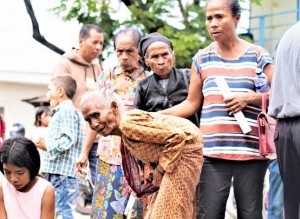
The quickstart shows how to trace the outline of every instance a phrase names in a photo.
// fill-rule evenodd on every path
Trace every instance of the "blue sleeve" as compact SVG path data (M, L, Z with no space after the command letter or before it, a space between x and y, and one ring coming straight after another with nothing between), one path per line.
M273 60L270 55L268 51L259 46L257 46L258 50L256 51L258 52L257 59L257 67L262 69L262 71L264 67L268 64L273 64Z

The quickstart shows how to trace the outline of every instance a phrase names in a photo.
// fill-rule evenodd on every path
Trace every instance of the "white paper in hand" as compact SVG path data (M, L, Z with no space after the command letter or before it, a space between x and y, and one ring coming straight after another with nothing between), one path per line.
M240 111L236 113L235 112L234 116L243 132L245 134L251 131L252 130L245 117L242 111ZM219 76L215 78L215 81L218 87L223 95L224 98L226 98L230 96L231 92L229 87L227 83L224 78L225 77Z

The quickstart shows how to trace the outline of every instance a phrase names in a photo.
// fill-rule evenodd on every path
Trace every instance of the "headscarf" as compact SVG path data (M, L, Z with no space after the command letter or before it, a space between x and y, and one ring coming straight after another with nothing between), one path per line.
M148 47L153 43L158 41L163 42L170 46L170 47L173 51L173 46L170 40L166 37L156 32L152 33L151 33L142 38L138 46L138 52L141 58L141 60L142 64L145 69L149 69L148 68L145 63L145 55Z

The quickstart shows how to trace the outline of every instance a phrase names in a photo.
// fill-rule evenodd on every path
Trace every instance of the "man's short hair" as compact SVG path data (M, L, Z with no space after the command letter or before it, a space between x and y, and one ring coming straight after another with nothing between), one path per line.
M97 31L99 33L103 33L103 30L99 27L95 25L91 24L86 24L88 25L85 25L81 28L79 36L79 38L81 38L85 39L89 37L90 35L90 30L93 29Z
M51 79L51 81L56 88L60 88L60 87L64 88L66 94L68 98L70 98L72 100L76 92L77 86L76 82L71 75L65 73L65 74L60 75Z

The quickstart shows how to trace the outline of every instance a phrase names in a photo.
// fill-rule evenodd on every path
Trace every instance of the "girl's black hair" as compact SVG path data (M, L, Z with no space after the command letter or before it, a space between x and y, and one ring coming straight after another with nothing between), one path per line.
M29 170L30 174L30 180L32 180L38 175L40 167L40 156L38 151L36 147L32 141L24 137L12 137L3 142L2 149L1 147L0 154L0 169L3 174L3 164L9 163L11 164L19 167L23 167Z
M36 112L35 118L35 122L34 125L38 127L42 125L41 124L40 119L42 114L48 112L52 111L50 109L50 107L46 106L42 106L38 108Z
M34 125L38 127L42 125L40 120L43 113L51 112L50 107L48 106L40 106L37 110L35 114L35 120Z

